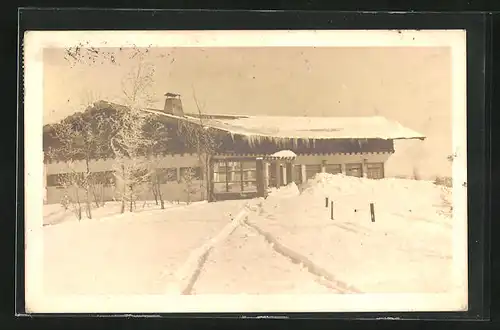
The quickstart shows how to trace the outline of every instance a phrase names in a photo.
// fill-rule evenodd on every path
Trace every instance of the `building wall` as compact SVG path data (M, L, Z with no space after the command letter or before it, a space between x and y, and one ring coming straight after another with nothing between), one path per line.
M307 165L337 164L342 165L342 172L345 173L345 164L354 163L358 163L363 164L363 173L366 173L366 163L385 163L392 153L364 153L362 154L343 154L313 155L299 154L294 162L295 165L303 165L302 171L304 172ZM66 163L60 162L50 163L45 165L45 176L46 202L50 204L59 203L65 194L65 190L58 187L47 187L47 181L46 176L54 174L67 173L72 170L78 172L86 172L85 161L83 161L73 163L71 169ZM199 161L197 155L193 154L187 154L183 155L167 155L154 158L150 161L158 168L177 168L177 177L180 177L179 169L182 167L199 167ZM186 183L177 181L172 181L160 185L163 199L167 201L187 201ZM104 201L119 200L121 190L119 181L116 186L112 185L96 185L96 192L99 199ZM111 159L95 160L90 163L90 168L92 172L106 171L113 171L115 162L112 158ZM197 188L195 193L191 195L191 201L198 201L206 199L206 188L199 187L203 182L199 180L192 181L192 186ZM140 199L154 200L154 195L147 185L137 191L140 191ZM80 189L78 193L81 199L86 195L84 190ZM73 199L76 193L72 191ZM267 167L265 171L270 171Z
M158 166L167 168L172 167L181 167L198 166L198 156L194 154L185 154L183 155L178 154L174 155L168 155L151 158L151 162L157 164ZM46 164L47 175L63 173L68 173L72 171L81 172L85 172L86 168L85 161L74 161L70 168L66 162L55 162ZM116 160L109 158L111 159L104 159L94 160L90 162L90 169L92 172L113 170ZM147 161L143 157L142 160Z
M47 187L46 181L47 175L66 173L73 171L78 172L86 172L86 166L84 161L73 162L71 169L66 162L58 162L45 164L45 186L48 204L60 203L65 193L65 189L58 187ZM169 155L156 157L150 160L152 165L157 168L177 168L177 178L180 179L180 167L199 167L199 161L198 156L194 154L186 154L184 155ZM160 185L160 187L163 199L167 201L187 201L186 183L177 181L171 181ZM110 186L96 185L96 190L99 195L100 200L108 201L120 199L121 193L123 191L119 182L115 185ZM115 161L112 159L103 159L90 162L90 172L111 171L115 169ZM192 187L196 187L196 192L191 195L191 201L197 201L204 200L206 195L205 188L199 187L203 182L200 180L192 180ZM154 200L154 195L148 185L136 188L141 199ZM85 190L79 189L78 193L81 198L85 195ZM75 197L76 193L73 188L71 192L72 197Z
M187 200L186 186L182 183L172 182L174 183L161 184L160 187L163 200L168 201L179 201L183 202ZM58 187L46 187L47 195L46 204L56 204L61 202L65 194L67 194L75 201L76 193L75 189L70 189L67 191ZM96 185L95 189L97 193L97 200L102 201L107 201L120 200L120 192L119 187L111 186ZM155 198L153 193L149 188L139 189L138 192L139 192L140 200L154 200ZM191 202L205 200L206 193L203 188L199 188L196 193L190 195ZM85 201L85 190L81 188L77 190L81 201ZM193 181L193 186L200 187L201 181ZM90 198L93 202L94 195Z
M337 164L358 163L362 163L364 159L365 161L371 163L386 162L391 154L389 153L365 153L361 154L343 154L321 155L310 155L298 154L294 164L302 164L306 165L311 164L321 164L323 160L330 164Z
M311 155L299 154L293 162L294 166L300 166L300 175L293 174L293 180L298 183L303 183L307 181L306 169L308 165L313 165L317 167L319 172L327 172L326 166L331 165L340 165L341 173L346 174L346 164L361 164L363 176L366 177L368 172L368 164L372 163L383 163L384 165L391 155L393 153L387 152L382 152L378 153L343 154ZM266 183L270 185L276 185L276 175L278 168L275 170L270 167L279 165L279 169L281 178L285 178L289 175L285 166L280 166L279 163L268 164L265 172L270 174L266 174ZM281 183L288 182L286 179L281 181Z
M367 166L371 163L383 163L384 165L391 155L391 153L387 152L385 153L373 153L351 154L316 155L298 155L294 163L297 165L302 165L302 177L305 178L305 166L310 165L321 165L321 172L326 172L324 165L340 165L342 174L346 174L346 164L361 164L363 176L366 177L368 170ZM306 180L302 180L303 183Z

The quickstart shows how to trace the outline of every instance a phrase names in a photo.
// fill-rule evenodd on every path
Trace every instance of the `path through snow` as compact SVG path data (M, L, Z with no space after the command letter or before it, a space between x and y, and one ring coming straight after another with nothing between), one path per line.
M198 279L194 285L191 294L302 294L339 293L324 284L320 284L317 277L310 273L299 264L295 264L289 259L275 251L269 243L258 233L246 225L240 225L224 242L212 249L201 271Z

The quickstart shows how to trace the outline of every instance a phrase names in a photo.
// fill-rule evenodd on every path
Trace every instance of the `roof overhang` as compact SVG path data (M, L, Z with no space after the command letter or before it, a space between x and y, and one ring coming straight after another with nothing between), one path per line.
M381 134L371 134L362 131L356 134L338 134L324 135L312 134L308 137L307 133L302 132L295 134L292 132L264 132L254 128L247 128L240 126L232 125L225 120L209 119L205 118L203 124L205 127L225 132L232 135L236 135L251 140L265 139L302 140L368 140L372 139L393 140L426 140L424 135L404 127L398 123L389 121L382 117L375 118L383 118L388 124L388 129L393 128L397 133L386 132L388 133L379 132ZM200 125L200 118L188 115L182 116L178 116L161 111L148 109L146 111L171 119L188 122ZM230 120L231 121L240 119L244 120L253 117L247 116L243 116ZM368 118L361 117L361 119L367 120Z

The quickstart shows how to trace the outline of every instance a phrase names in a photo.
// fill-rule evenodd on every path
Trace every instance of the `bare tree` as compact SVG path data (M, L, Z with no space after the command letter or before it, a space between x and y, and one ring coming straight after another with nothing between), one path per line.
M164 201L162 196L161 187L161 179L162 177L160 172L158 168L155 168L155 169L151 176L151 183L150 181L151 187L151 191L155 200L156 205L160 204L162 209L164 209Z
M87 218L92 218L92 194L97 208L100 202L95 198L95 183L92 175L90 164L95 155L99 153L102 143L99 139L100 134L99 130L101 126L98 122L95 127L90 121L85 120L80 115L69 120L64 120L57 124L53 125L53 135L59 144L57 150L51 149L49 153L51 158L60 159L62 158L70 163L81 159L85 162L85 172L83 177L77 181L73 182L72 185L80 185L85 191L85 199L87 214Z
M82 201L80 195L80 190L83 185L84 187L84 173L75 171L72 162L67 162L69 172L63 173L58 175L58 185L63 188L64 193L61 199L60 203L66 210L70 209L75 215L79 221L82 219ZM91 217L90 208L89 203L86 203L86 213L89 218Z
M122 90L126 107L120 110L118 117L113 123L113 134L110 140L111 147L117 160L115 172L118 180L122 185L120 193L122 204L121 211L125 212L125 204L128 200L130 206L128 210L132 211L136 201L144 188L144 184L151 174L146 156L154 141L144 134L144 129L152 114L144 110L148 108L154 101L151 90L155 68L141 60L137 66L126 77L122 82Z
M161 185L169 181L173 178L173 174L166 169L161 167L162 165L157 155L159 153L161 154L165 152L166 143L170 138L168 135L167 127L163 125L163 123L159 121L154 117L150 117L147 123L147 129L145 132L147 138L152 142L148 144L147 155L149 162L149 167L151 175L150 178L150 188L155 199L156 205L160 204L162 210L164 207L164 201L161 189Z
M193 96L197 109L197 122L189 121L181 121L179 127L179 133L185 136L187 143L190 147L195 149L197 155L203 172L204 179L200 180L200 189L205 191L208 199L210 199L211 190L209 182L211 175L210 162L220 145L220 141L217 140L214 130L207 125L207 121L195 93L194 88L193 89Z
M122 80L122 92L126 109L118 110L118 117L111 120L108 129L111 133L109 143L116 160L115 167L115 179L123 185L118 191L122 204L122 212L125 212L125 203L130 202L130 211L144 188L145 177L150 176L154 172L149 163L140 157L148 157L148 150L153 141L144 136L143 131L144 126L151 114L143 110L151 105L154 101L151 90L155 70L154 66L145 62L146 57L151 57L150 47L140 48L134 46L116 49L92 47L87 41L66 49L65 57L72 66L77 64L84 65L93 65L106 62L119 65L120 58L125 58L137 60L139 64Z
M155 199L156 205L160 204L162 210L165 206L163 196L161 189L161 185L165 182L169 181L175 177L173 173L164 168L161 168L158 163L153 161L151 164L152 169L151 173L152 173L150 178L151 190L153 194Z
M92 173L90 164L91 164L92 159L101 154L103 143L100 138L102 135L104 129L103 124L104 119L99 116L94 116L92 121L81 118L77 121L77 125L79 126L77 136L76 134L77 146L79 152L84 159L86 171L85 174L85 189L87 196L87 201L90 207L91 194L96 207L100 207L100 199L98 196L96 189L97 182L96 181L96 176Z
M194 168L190 167L186 168L185 168L182 174L181 179L184 184L184 191L186 194L186 200L187 204L191 204L192 198L192 196L198 192L198 190L194 182L197 178L196 173Z

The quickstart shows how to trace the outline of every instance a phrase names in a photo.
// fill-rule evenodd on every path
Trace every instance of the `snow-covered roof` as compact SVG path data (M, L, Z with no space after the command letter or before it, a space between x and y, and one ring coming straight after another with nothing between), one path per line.
M270 137L287 138L322 139L367 139L371 138L392 139L397 139L426 138L421 134L403 126L397 122L389 120L383 117L307 117L263 116L250 116L245 118L208 120L207 125L237 134L246 135L257 135Z
M291 158L295 158L297 156L293 151L289 150L281 150L279 151L274 153L270 156L276 157Z
M281 150L265 157L266 159L270 159L289 160L294 160L297 156L293 151L289 150Z
M205 126L225 131L232 134L253 137L283 138L296 139L384 139L388 140L405 139L425 139L424 135L403 126L396 121L390 120L380 116L362 117L302 117L280 116L247 116L243 117L230 119L204 119L203 122ZM184 117L180 117L168 114L161 111L150 111L162 115L188 121L199 123L199 118L191 117L188 115Z

